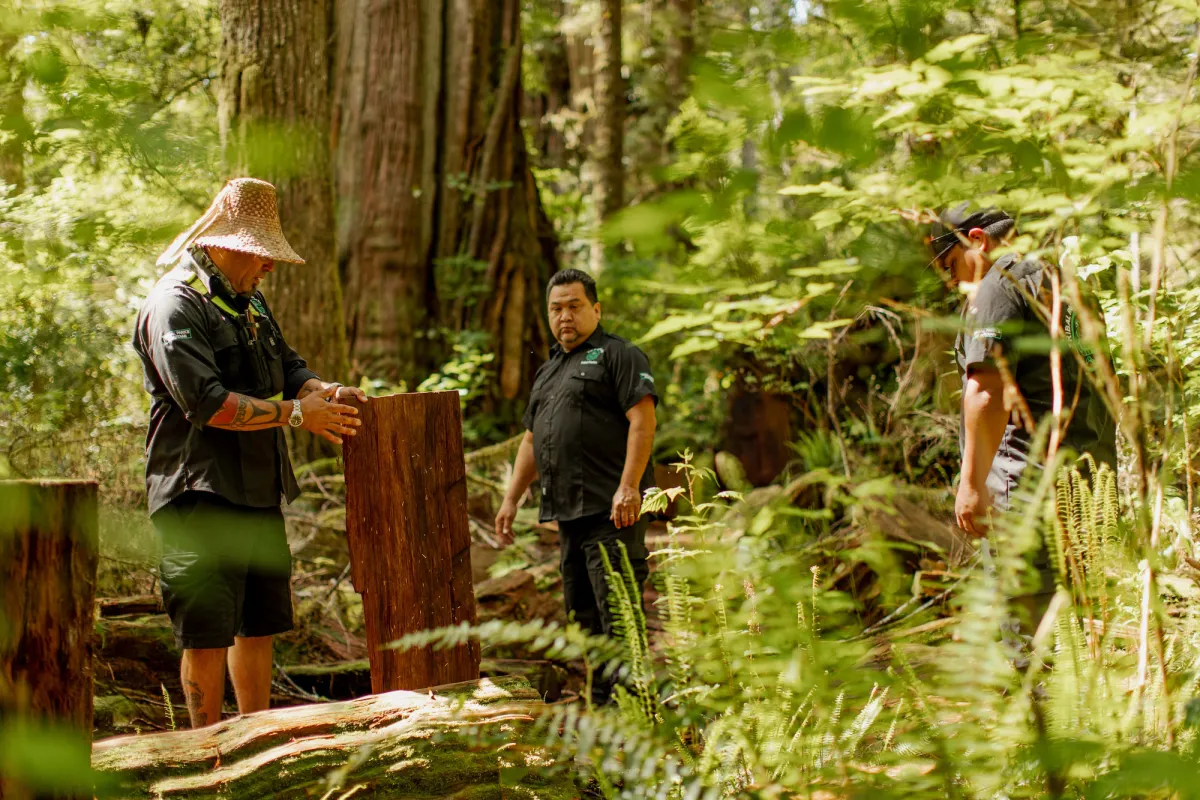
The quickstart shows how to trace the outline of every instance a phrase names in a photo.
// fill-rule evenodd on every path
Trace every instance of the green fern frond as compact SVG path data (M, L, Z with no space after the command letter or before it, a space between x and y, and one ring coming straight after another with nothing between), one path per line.
M476 640L485 645L503 646L524 645L530 652L541 653L546 659L566 661L582 660L596 667L620 661L624 653L623 645L606 636L587 634L575 623L566 626L541 620L521 622L495 620L476 625L463 624L409 634L383 646L387 649L405 650L427 648L438 650L460 646Z
M160 683L160 686L164 702L169 729L173 731L177 730L176 718L173 704L169 693L165 686L165 683Z
M651 659L644 611L641 606L641 593L624 543L618 541L617 545L621 558L621 572L614 570L606 547L599 548L610 589L608 599L613 622L613 635L624 647L624 661L629 667L628 676L637 705L627 702L622 705L618 694L619 707L653 724L661 720L660 702L654 682L654 669Z

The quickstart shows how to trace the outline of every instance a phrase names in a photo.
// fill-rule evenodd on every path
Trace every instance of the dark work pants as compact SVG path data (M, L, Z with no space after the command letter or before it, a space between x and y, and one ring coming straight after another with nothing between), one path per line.
M618 541L624 544L634 573L637 590L636 603L642 603L642 588L649 573L645 541L646 521L640 521L633 526L618 530L606 513L559 522L560 542L560 560L565 608L584 630L595 634L612 635L613 619L609 604L609 583L600 548L605 550L613 567L619 574L622 570L622 559ZM593 702L607 701L612 683L597 675L593 682Z

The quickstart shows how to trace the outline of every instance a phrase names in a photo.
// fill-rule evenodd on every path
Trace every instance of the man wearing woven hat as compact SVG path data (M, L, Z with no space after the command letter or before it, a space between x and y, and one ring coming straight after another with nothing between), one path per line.
M282 429L285 425L304 429L338 444L361 424L354 408L336 401L351 395L366 400L361 391L321 381L285 340L257 285L280 262L304 264L284 238L278 216L275 189L270 183L246 178L229 182L199 221L175 240L157 263L173 267L152 289L138 315L133 345L143 363L146 388L152 398L147 444L148 511L163 543L160 577L164 603L182 651L182 679L193 728L220 721L227 661L241 714L266 709L270 698L273 636L291 629L290 557L280 505L299 496Z
M963 384L960 430L961 470L956 499L956 519L966 532L982 536L990 508L1008 509L1022 474L1038 457L1032 451L1035 425L1053 411L1054 393L1046 318L1036 306L1050 291L1049 266L1011 253L994 257L1014 234L1015 220L997 207L973 210L966 202L941 214L930 239L936 265L949 285L969 289L963 311L965 325L956 342L955 352ZM1115 422L1074 358L1064 353L1061 370L1063 407L1069 419L1062 438L1063 446L1115 467ZM1086 364L1103 355L1091 352L1079 337L1080 326L1073 310L1066 306L1063 315L1064 335ZM1007 371L1017 392L1006 395L1003 371Z

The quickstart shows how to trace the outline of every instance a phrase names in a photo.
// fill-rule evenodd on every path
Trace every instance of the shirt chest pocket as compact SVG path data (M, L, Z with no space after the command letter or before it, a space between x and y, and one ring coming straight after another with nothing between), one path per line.
M568 390L573 401L580 407L604 404L611 399L612 391L604 371L600 369L585 366L576 369L568 382Z
M217 325L212 338L212 343L216 365L223 385L231 391L243 391L247 389L245 371L245 356L239 342L236 327L232 322L223 320Z

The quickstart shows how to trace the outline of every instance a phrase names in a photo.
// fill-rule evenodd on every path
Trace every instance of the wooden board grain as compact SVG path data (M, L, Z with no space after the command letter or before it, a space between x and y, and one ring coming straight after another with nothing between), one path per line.
M374 692L415 689L479 678L480 653L477 642L451 649L399 651L382 648L405 634L476 621L470 561L466 478L459 397L456 392L401 394L375 398L360 406L363 424L358 435L347 440L344 451L346 486L346 520L353 586L362 595Z

